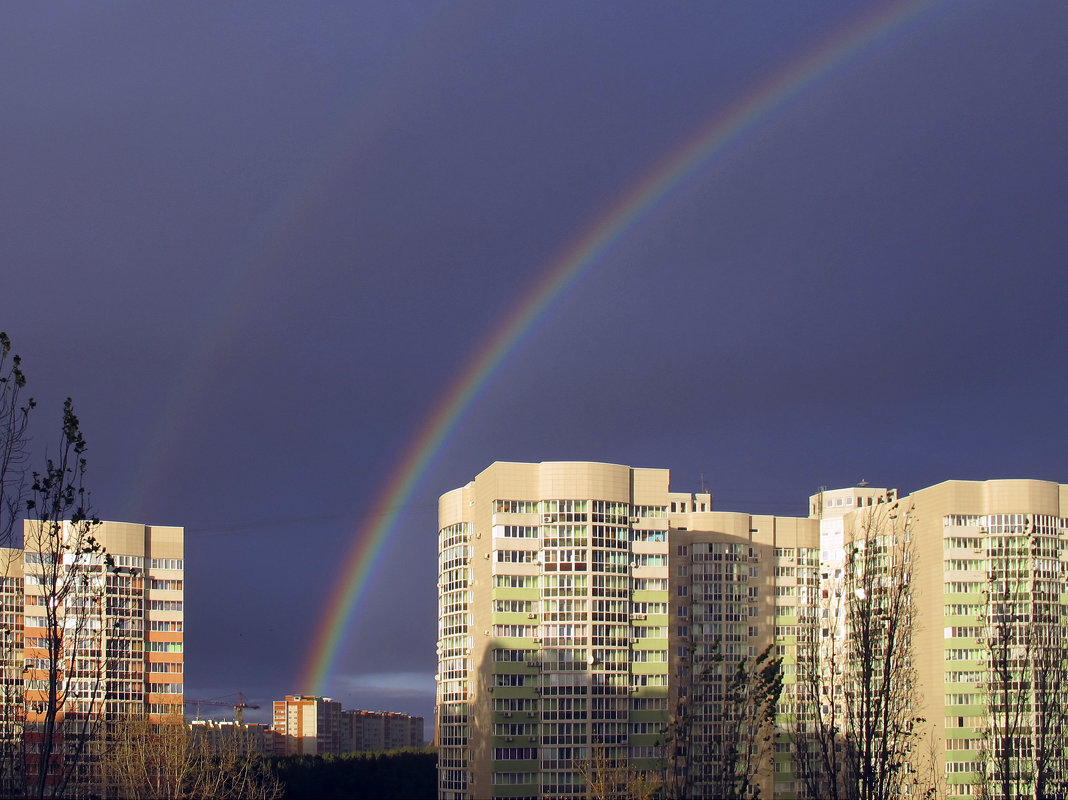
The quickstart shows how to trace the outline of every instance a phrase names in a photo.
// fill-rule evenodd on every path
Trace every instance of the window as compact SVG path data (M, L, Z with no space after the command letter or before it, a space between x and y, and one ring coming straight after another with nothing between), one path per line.
M154 611L183 611L183 601L177 600L149 600L149 610Z
M150 560L150 569L157 569L180 570L184 570L184 560L173 558L154 558Z
M507 538L537 538L539 534L539 529L535 526L501 525L495 525L492 529L493 536Z
M508 500L495 500L493 506L495 513L517 513L532 514L538 512L538 503L534 501Z

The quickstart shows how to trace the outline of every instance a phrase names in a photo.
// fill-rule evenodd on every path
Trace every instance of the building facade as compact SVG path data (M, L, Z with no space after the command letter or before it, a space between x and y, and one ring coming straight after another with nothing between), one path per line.
M892 586L907 585L910 620L907 644L894 646L909 672L908 719L918 719L910 763L901 773L942 787L950 798L1003 795L993 753L1009 752L1022 767L1011 776L1020 792L1033 792L1037 781L1065 780L1064 746L1068 730L1051 746L1039 659L1023 652L1052 654L1064 680L1068 618L1068 522L1064 519L1068 486L1040 481L945 482L900 499L896 491L866 486L821 491L810 498L807 519L712 511L710 495L671 492L668 471L603 464L562 462L535 464L497 463L439 500L439 610L436 738L439 748L440 798L579 796L597 764L621 764L685 783L696 797L716 792L716 751L737 723L730 676L737 663L754 664L763 656L781 658L782 687L758 775L762 797L820 797L802 763L821 724L845 732L855 696L863 609L878 608L878 625L888 627L885 603ZM840 764L830 779L842 780L846 770Z
M32 784L44 771L46 785L66 784L73 787L91 782L104 717L145 716L152 720L181 719L184 695L184 529L115 522L77 526L67 523L51 526L27 519L24 524L22 549L0 549L3 614L3 689L4 791L24 780ZM54 716L49 712L51 692L58 698Z
M323 754L337 754L341 752L341 730L342 708L341 703L326 697L297 695L273 703L273 730L283 737L285 750L284 755Z
M817 573L820 528L815 520L712 511L710 495L671 492L668 471L591 463L516 464L498 462L466 486L443 495L439 504L439 603L437 735L439 750L439 793L442 798L582 796L585 777L600 764L626 764L635 771L661 772L667 760L673 773L697 787L713 779L702 756L724 732L724 683L736 664L776 646L776 631L785 631L791 618L779 612L803 599ZM685 709L687 747L669 750L663 731ZM769 797L774 779L769 746L763 789ZM723 668L695 678L694 663L722 664ZM783 658L793 658L793 642L785 632L781 638Z
M947 481L913 493L901 501L903 512L910 513L916 558L914 597L919 621L914 642L917 677L917 715L928 721L925 733L936 743L934 769L945 778L948 798L1062 796L1068 793L1068 764L1065 757L1065 706L1060 699L1068 673L1064 659L1068 640L1068 485L1036 480L993 480L989 481Z
M343 709L341 703L324 697L297 695L273 703L273 730L281 742L279 755L338 754L362 751L382 751L423 746L424 718L393 712L377 712Z
M341 740L342 752L386 751L407 748L424 747L424 718L395 712L382 712L358 710L343 710L341 717Z

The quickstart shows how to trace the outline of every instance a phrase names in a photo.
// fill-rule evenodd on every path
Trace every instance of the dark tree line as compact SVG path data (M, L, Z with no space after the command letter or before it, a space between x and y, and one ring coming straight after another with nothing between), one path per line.
M271 770L284 787L282 797L293 800L335 800L371 798L406 798L431 800L437 796L437 750L404 750L384 753L333 755L307 755L270 759Z

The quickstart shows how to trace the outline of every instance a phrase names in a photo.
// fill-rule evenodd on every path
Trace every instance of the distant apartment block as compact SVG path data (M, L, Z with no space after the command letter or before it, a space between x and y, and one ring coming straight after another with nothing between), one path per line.
M376 751L385 751L413 747L422 747L424 743L424 718L393 712L381 712L357 710L344 710L342 714L342 740L343 752Z
M439 612L437 726L441 798L586 796L579 763L592 755L654 772L664 764L663 729L681 702L702 704L694 712L699 740L720 723L719 694L697 695L686 667L692 651L708 657L718 650L731 661L756 655L775 643L778 607L796 597L798 580L794 558L789 573L776 569L777 553L819 553L819 527L814 520L711 511L711 496L670 491L668 471L591 463L518 464L497 462L464 487L443 495L439 503ZM764 797L771 794L773 779L769 774L760 787Z
M929 760L948 798L962 800L981 794L998 700L993 689L999 652L1010 674L1001 683L1030 692L1018 701L1027 721L996 745L1025 755L1038 753L1043 703L1019 642L1068 642L1068 485L1032 480L948 481L900 498L895 490L867 486L823 490L810 497L807 518L712 511L710 495L671 491L668 471L584 462L496 463L439 501L438 640L436 739L439 746L439 798L585 797L582 764L597 758L661 773L669 755L668 724L685 710L689 753L679 760L691 796L709 796L707 754L729 726L724 698L732 666L766 651L782 659L783 688L757 782L762 797L810 797L800 766L817 718L844 703L841 682L852 680L858 628L844 594L863 599L855 576L872 575L877 592L899 579L881 572L894 542L912 547L907 569L917 621L911 649L916 678L915 714L925 720L915 757ZM697 679L695 663L720 658L725 666ZM1064 779L1068 765L1061 751L1049 761ZM884 521L889 525L865 540L864 533ZM806 701L807 685L826 699Z
M89 540L79 536L69 523L61 523L50 542L37 521L24 522L24 549L0 549L0 603L2 607L2 659L0 731L7 752L25 742L27 780L40 775L43 727L49 689L50 665L55 665L55 682L61 702L47 782L64 769L66 754L80 750L86 755L71 783L86 782L92 778L94 744L85 743L95 724L106 716L145 715L157 720L182 716L184 691L184 529L108 521L92 527Z
M286 755L284 737L267 725L254 723L240 723L232 721L196 720L190 726L194 740L201 743L210 751L220 753L251 753L265 757L282 756Z
M339 702L324 697L297 695L274 702L273 730L282 738L281 755L320 754L335 754L362 751L383 751L423 745L423 718L392 712L375 712L356 710L343 710Z
M341 752L340 741L341 703L324 697L297 695L273 702L273 729L284 737L285 755L322 754L336 754Z

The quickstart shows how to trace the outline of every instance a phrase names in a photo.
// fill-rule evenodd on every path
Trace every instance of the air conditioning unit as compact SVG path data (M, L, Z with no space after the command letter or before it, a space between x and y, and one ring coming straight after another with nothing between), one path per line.
M641 640L637 638L633 638L629 640L631 644L638 644Z
M530 619L537 619L537 614L532 612L527 614L527 618Z
M537 667L539 666L539 662L537 661L527 661L526 664L529 667Z
M634 516L633 516L629 518L630 525L631 524L635 524L639 522L641 518Z
M503 716L506 718L511 718L512 716L512 712L504 712Z
M513 737L512 737L509 736L504 738L504 741L509 742L510 742L514 741Z
M543 523L550 524L555 522L555 516L550 514L544 514L542 518Z
M537 644L540 644L542 640L541 639L540 637L536 637L532 639L533 642Z
M631 615L631 620L643 620L647 619L647 615L643 613L636 613Z
M485 559L490 559L491 555L490 553L485 553L484 556Z

